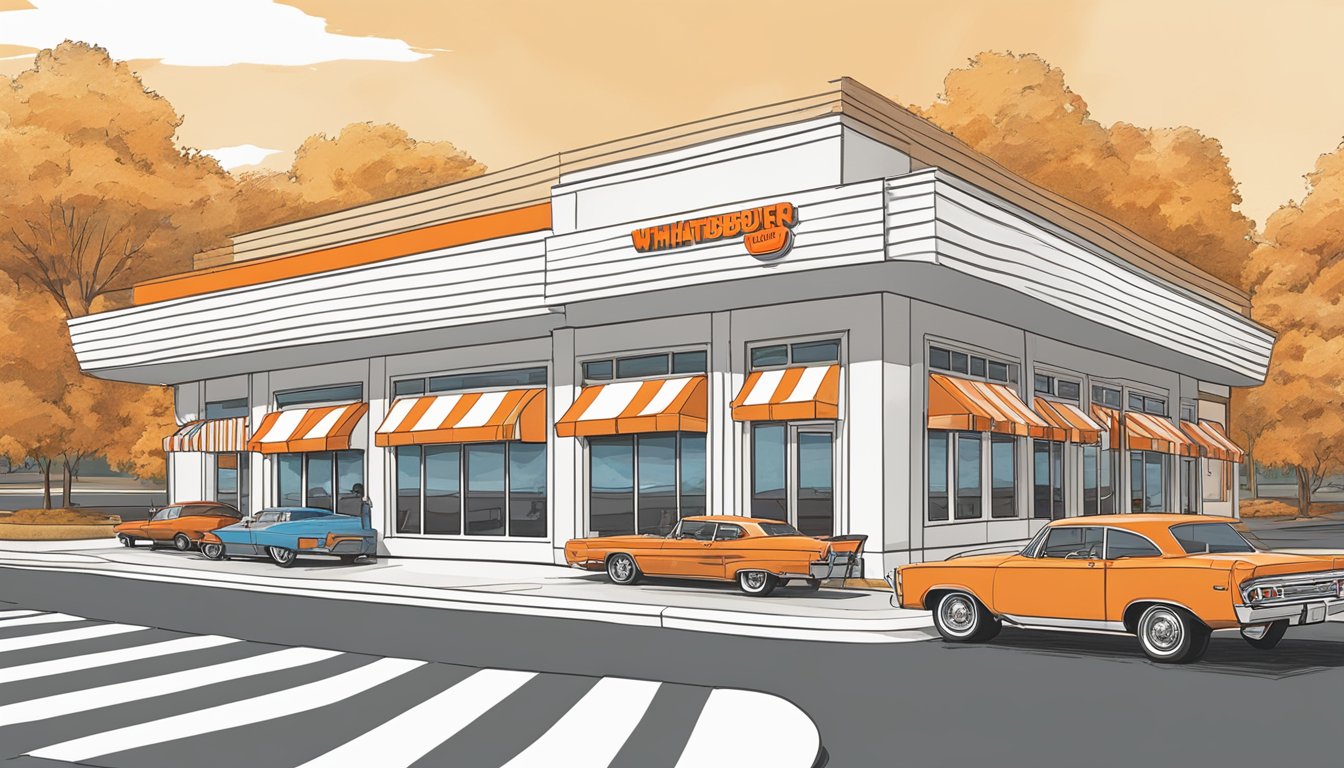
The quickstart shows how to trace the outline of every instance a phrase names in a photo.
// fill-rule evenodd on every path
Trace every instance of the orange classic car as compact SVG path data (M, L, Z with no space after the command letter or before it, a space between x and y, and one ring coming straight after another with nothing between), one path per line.
M1249 645L1263 650L1275 647L1289 626L1318 623L1344 610L1344 558L1270 552L1256 547L1224 517L1164 514L1123 514L1062 519L1045 526L1021 551L1005 554L984 554L900 567L887 577L902 608L931 610L938 633L949 642L985 641L995 636L1004 624L1018 627L1137 635L1142 650L1155 662L1185 663L1202 658L1213 630L1238 629Z
M140 541L147 541L152 549L163 545L171 545L179 551L186 551L199 544L205 532L236 523L242 518L241 512L229 505L213 501L196 501L173 504L155 511L147 520L125 522L114 527L114 533L123 546L134 547Z
M612 583L627 585L636 583L642 575L735 581L744 594L757 597L768 595L779 585L797 581L816 590L824 578L846 578L859 567L865 536L810 537L802 534L789 524L765 519L733 516L688 516L677 523L666 536L649 534L601 537L569 540L564 549L569 565L594 571L605 570Z

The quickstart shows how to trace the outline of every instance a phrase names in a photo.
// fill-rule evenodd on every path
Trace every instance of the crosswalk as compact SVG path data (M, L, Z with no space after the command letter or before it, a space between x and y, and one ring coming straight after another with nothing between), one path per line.
M15 766L74 764L107 768L169 768L249 765L255 768L305 768L465 766L471 768L550 768L569 765L658 768L707 768L750 765L811 768L820 753L819 734L808 716L788 702L768 694L610 677L600 678L452 665L412 659L379 657L317 648L276 646L217 635L194 635L156 628L91 620L78 616L17 608L0 611L0 763L11 758Z

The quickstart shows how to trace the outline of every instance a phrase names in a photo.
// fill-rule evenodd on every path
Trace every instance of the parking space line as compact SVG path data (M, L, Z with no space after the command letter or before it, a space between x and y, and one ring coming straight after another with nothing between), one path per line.
M240 641L236 639L211 635L201 636L191 636L155 643L56 659L0 669L0 685L20 681L84 670L215 647Z
M657 682L612 678L602 678L542 736L506 764L506 768L548 768L564 762L574 755L582 755L584 764L606 766L612 761L640 722L661 685Z

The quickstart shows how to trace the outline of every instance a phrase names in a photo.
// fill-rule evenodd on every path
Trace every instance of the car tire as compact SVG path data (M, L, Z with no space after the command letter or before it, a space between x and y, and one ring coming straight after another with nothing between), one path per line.
M267 546L267 553L272 562L276 565L282 568L288 568L293 566L297 559L297 553L293 550L281 547L271 546Z
M1143 650L1152 661L1159 663L1191 663L1202 657L1207 649L1211 632L1206 626L1187 610L1172 605L1156 604L1145 609L1136 625L1136 632Z
M765 597L772 593L779 581L777 576L766 571L754 570L742 570L737 573L737 581L739 589L747 596L756 597Z
M173 545L176 550L183 552L191 550L192 542L185 534L179 533L173 537Z
M123 547L132 548L136 547L136 540L132 537L126 534L118 534L117 538Z
M355 564L360 555L340 555L339 558L342 564L350 565Z
M802 588L806 591L810 592L819 590L821 586L821 579L806 579L802 581Z
M632 585L637 583L641 577L641 573L636 562L632 556L624 553L616 553L607 558L606 565L607 576L612 583L620 585Z
M1257 638L1249 636L1242 630L1242 637L1251 647L1262 650L1270 650L1276 647L1283 637L1289 625L1288 620L1280 620L1271 623L1266 627L1265 632L1261 637Z
M981 642L991 639L999 633L1002 625L974 595L963 591L953 591L941 596L934 607L933 616L935 627L945 641L962 643Z
M219 561L224 559L224 547L222 543L209 542L201 544L200 549L201 554L207 559L215 561Z

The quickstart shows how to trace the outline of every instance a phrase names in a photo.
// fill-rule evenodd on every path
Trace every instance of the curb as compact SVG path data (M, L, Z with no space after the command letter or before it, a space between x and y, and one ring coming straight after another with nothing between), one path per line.
M49 571L254 592L442 609L566 619L763 638L825 642L874 644L922 641L933 637L928 616L815 617L700 608L687 608L569 597L556 597L484 592L454 588L380 584L376 583L215 573L173 567L141 566L132 571L97 566L104 562L92 556L72 554L59 558L33 553L37 557L0 559L0 568L35 571Z

